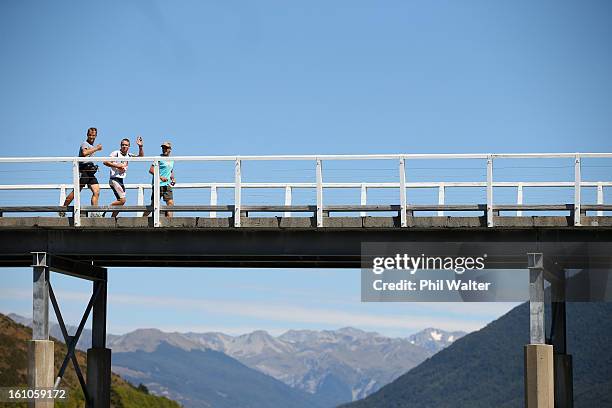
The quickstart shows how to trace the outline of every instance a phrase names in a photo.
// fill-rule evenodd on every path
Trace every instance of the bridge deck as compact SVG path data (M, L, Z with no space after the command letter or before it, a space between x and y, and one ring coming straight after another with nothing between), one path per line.
M317 227L316 217L241 217L241 228L234 227L233 217L186 217L160 218L161 228L230 229L260 228L275 229L351 229L357 228L370 229L438 229L442 228L457 229L470 229L487 228L487 219L483 216L420 216L407 218L407 227L401 227L399 217L349 217L324 217L323 227ZM82 218L80 227L73 227L73 218L43 217L0 217L0 230L27 228L48 228L57 229L74 228L113 229L134 228L139 229L153 227L151 218L138 217L96 218ZM582 227L575 227L573 216L494 216L494 229L555 228L612 228L612 216L581 216Z
M174 266L197 267L310 267L359 268L361 263L361 246L363 242L415 242L424 243L463 242L473 246L479 243L512 243L498 259L499 267L525 267L526 252L542 251L542 243L551 244L548 250L564 256L566 243L584 243L595 245L607 254L612 240L612 217L583 217L582 227L573 226L573 218L551 216L525 217L495 217L495 227L488 227L486 217L409 217L408 227L400 227L399 217L325 217L324 227L317 227L315 218L308 217L243 217L241 227L235 227L232 218L179 217L162 219L161 227L152 227L150 219L133 217L105 218L83 218L81 227L74 227L70 218L46 217L0 217L0 266L31 266L31 252L40 251L95 263L102 266Z

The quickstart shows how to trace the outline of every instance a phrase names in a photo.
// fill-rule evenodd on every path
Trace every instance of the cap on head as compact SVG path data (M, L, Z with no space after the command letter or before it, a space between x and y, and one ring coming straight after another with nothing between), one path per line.
M162 143L161 146L162 147L172 148L172 146L171 142L167 141L166 141Z

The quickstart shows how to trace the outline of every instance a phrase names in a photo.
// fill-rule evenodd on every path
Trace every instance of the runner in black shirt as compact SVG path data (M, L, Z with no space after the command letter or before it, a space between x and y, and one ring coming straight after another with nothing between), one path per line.
M92 192L91 205L93 206L97 206L99 197L100 189L98 181L95 175L98 168L93 162L83 162L79 164L79 189L82 190L87 185ZM102 145L98 144L94 146L95 140L97 136L97 129L92 127L87 130L87 139L80 145L78 157L91 157L98 151L102 151ZM63 205L66 206L70 205L74 198L74 189L66 198ZM58 213L61 217L66 216L64 212ZM94 212L93 216L100 216L100 214L95 214Z

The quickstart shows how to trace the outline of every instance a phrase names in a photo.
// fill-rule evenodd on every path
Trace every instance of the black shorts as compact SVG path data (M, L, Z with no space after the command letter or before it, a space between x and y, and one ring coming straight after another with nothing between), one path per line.
M173 198L173 191L172 186L168 185L169 186L160 186L160 198L161 198L165 201L172 200ZM152 191L151 197L151 201L152 203L154 199L154 195Z
M92 171L81 171L80 174L79 183L81 188L85 187L86 185L90 186L94 185L98 185L99 183L95 175L95 171L91 172Z

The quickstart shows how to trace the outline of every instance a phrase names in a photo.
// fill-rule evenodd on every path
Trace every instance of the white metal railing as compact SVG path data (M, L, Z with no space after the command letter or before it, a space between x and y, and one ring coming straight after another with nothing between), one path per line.
M575 226L581 225L581 188L594 186L597 190L597 205L604 205L604 187L612 187L612 181L605 180L594 182L581 180L581 158L612 158L612 153L521 153L519 154L405 154L373 155L332 155L212 156L134 157L122 158L121 161L153 162L154 172L154 184L126 184L127 189L138 189L138 203L141 207L144 203L144 189L153 187L153 223L155 227L160 226L159 160L211 162L234 162L234 183L178 183L175 187L179 189L186 188L210 189L210 206L217 206L217 190L221 188L234 188L234 227L241 227L242 190L253 188L276 188L283 189L285 193L284 206L291 206L292 190L299 188L316 189L316 214L317 226L323 226L325 209L323 192L327 188L360 188L360 206L367 206L367 193L369 189L382 188L398 189L401 226L407 227L408 209L406 190L413 188L438 188L438 206L444 206L446 188L455 187L481 187L486 189L486 217L488 227L494 226L494 213L495 209L493 195L494 187L513 187L517 190L516 202L518 206L523 205L524 187L573 187L574 193L573 213ZM569 182L530 182L526 181L506 182L494 181L494 160L505 159L558 159L561 158L574 159L574 180ZM486 160L486 181L456 182L406 182L406 161L423 159L479 159ZM393 160L398 162L399 182L357 182L339 183L323 181L323 162L336 160ZM312 161L314 165L316 177L313 183L242 183L242 161L286 161L288 160ZM71 188L79 182L78 162L97 162L110 161L109 157L8 157L0 158L0 163L38 163L43 162L72 163L73 184L0 185L0 190L19 190L60 189L60 205L66 194L66 189ZM74 189L73 217L75 226L81 226L81 203L79 189ZM437 214L443 217L445 209L439 208ZM210 211L210 218L216 217L216 211ZM515 214L522 215L522 210L518 207ZM284 216L291 217L291 211L285 211ZM596 215L603 215L603 211L598 209ZM366 216L366 211L359 211L362 216ZM102 189L110 187L100 184Z

